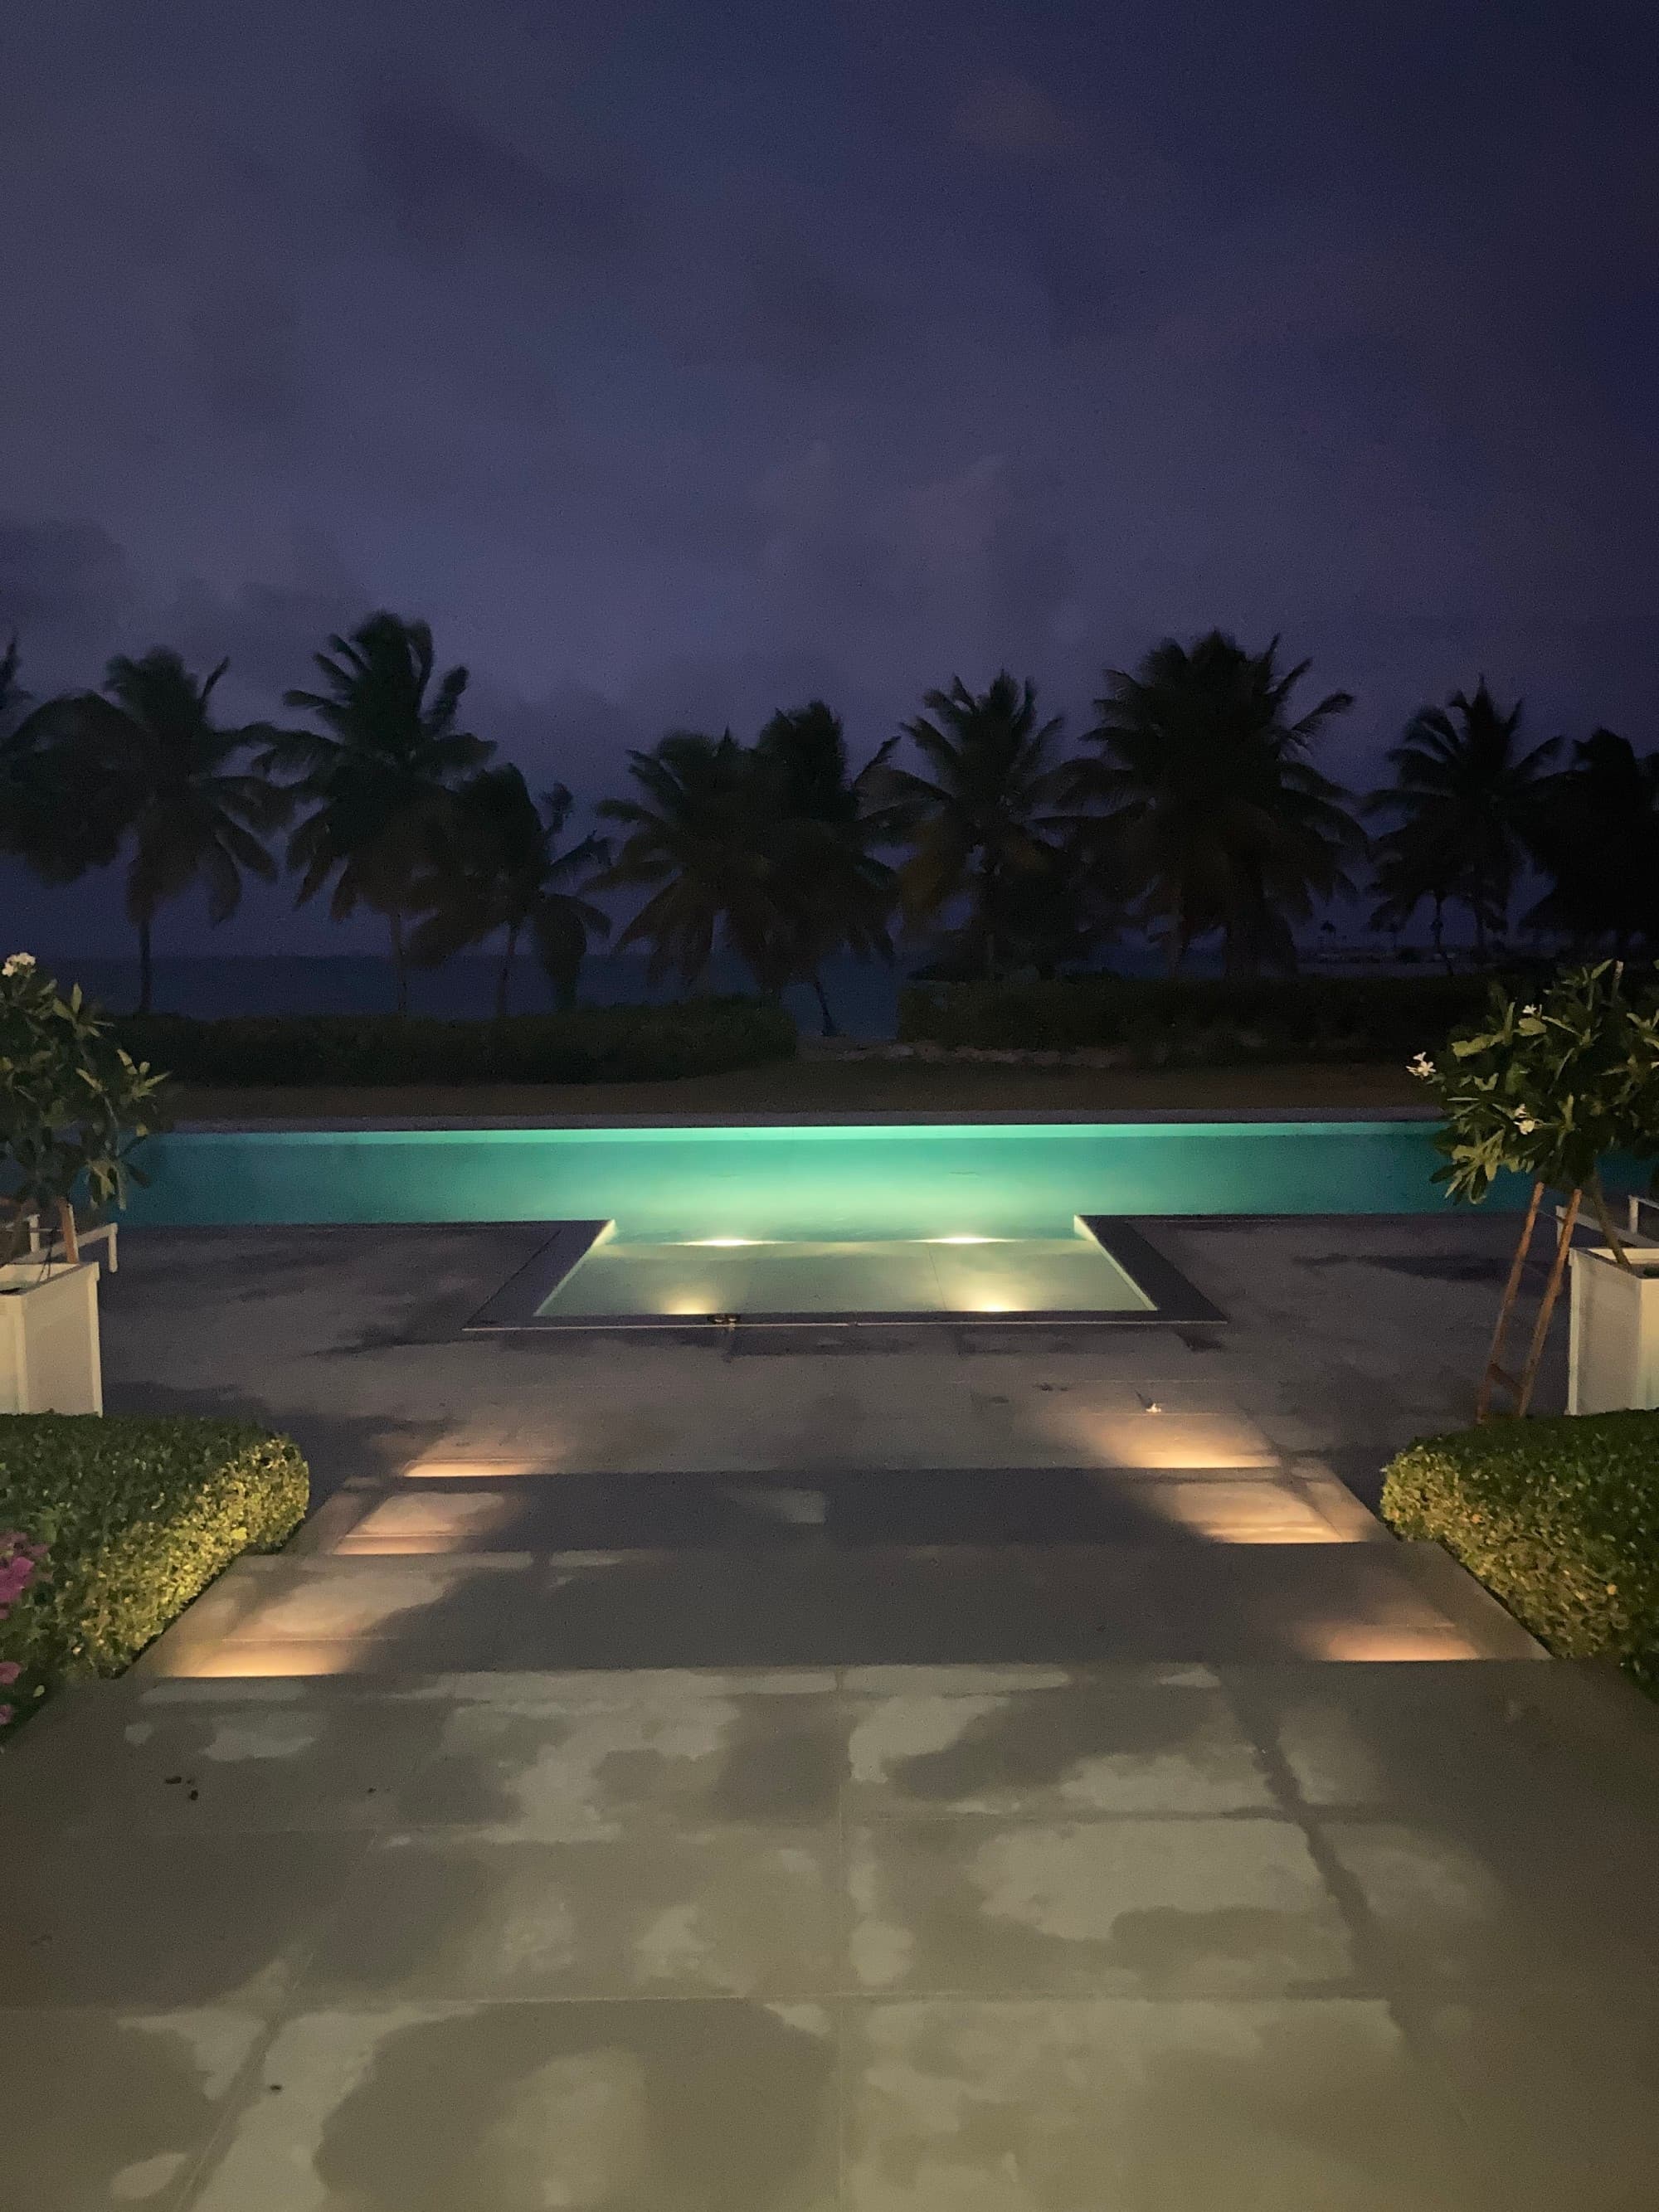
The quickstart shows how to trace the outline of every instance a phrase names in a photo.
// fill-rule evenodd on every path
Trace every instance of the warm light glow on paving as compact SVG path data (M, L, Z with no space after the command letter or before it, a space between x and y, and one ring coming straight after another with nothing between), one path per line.
M408 1464L402 1471L406 1480L471 1480L522 1477L556 1471L553 1455L544 1454L538 1458L424 1458Z
M262 1679L336 1675L365 1670L364 1648L349 1638L321 1639L283 1638L268 1641L246 1642L233 1639L155 1670L176 1679Z
M957 1246L981 1245L1008 1241L987 1236L974 1234L955 1234L921 1240L931 1244Z
M700 1248L733 1249L750 1247L771 1241L742 1237L715 1237L686 1241L689 1245Z
M1356 1662L1421 1662L1477 1659L1481 1656L1477 1647L1449 1624L1399 1626L1343 1622L1297 1625L1289 1632L1300 1656L1315 1660Z

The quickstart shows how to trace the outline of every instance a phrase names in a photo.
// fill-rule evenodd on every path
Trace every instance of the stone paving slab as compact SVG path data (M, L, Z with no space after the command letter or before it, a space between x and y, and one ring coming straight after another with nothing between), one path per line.
M683 1548L1069 1542L1386 1540L1385 1533L1324 1465L1310 1459L1286 1468L1143 1468L884 1469L789 1478L776 1475L676 1474L649 1477L538 1474L346 1486L327 1503L301 1549L341 1556Z
M1658 1716L1604 1693L1596 1670L1495 1660L1472 1665L1058 1666L824 1671L123 1680L72 1695L21 1739L0 1772L7 1896L0 1949L0 2063L9 2083L47 2085L8 2110L6 2180L30 2212L143 2203L174 2212L538 2212L562 2201L629 2212L913 2212L921 2209L1298 2212L1637 2212L1659 2154ZM70 2057L90 2117L69 2145L52 2083ZM354 1769L391 1793L395 1818L344 1819ZM76 1763L105 1774L118 1815L92 1833ZM167 1773L207 1775L193 1799Z
M1456 1570L1436 1579L1399 1544L1298 1543L804 1547L550 1554L323 1555L237 1562L140 1662L147 1673L321 1674L355 1670L892 1665L1036 1661L1438 1658L1518 1653L1535 1647Z

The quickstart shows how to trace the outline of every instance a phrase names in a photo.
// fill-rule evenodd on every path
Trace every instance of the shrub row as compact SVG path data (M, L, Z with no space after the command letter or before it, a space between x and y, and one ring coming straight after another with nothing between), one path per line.
M59 1680L118 1674L236 1555L279 1547L301 1522L308 1502L308 1470L293 1443L246 1424L205 1418L15 1414L0 1416L0 1533L15 1530L47 1547L44 1575L31 1583L0 1626L0 1658L21 1663L22 1680L6 1698L24 1712L30 1699Z
M1383 1515L1401 1536L1438 1541L1491 1589L1531 1632L1561 1657L1615 1657L1649 1689L1659 1689L1659 1412L1632 1411L1580 1417L1493 1422L1472 1430L1419 1442L1400 1455L1386 1472L1382 1501Z
M1321 976L1147 979L1104 975L1057 981L914 985L900 995L900 1039L949 1047L1033 1050L1114 1048L1149 1064L1218 1063L1277 1059L1405 1060L1425 1048L1434 1051L1449 1030L1479 1016L1486 1003L1489 980L1480 976Z
M722 1072L794 1057L798 1040L793 1018L777 1004L748 998L700 999L666 1006L578 1008L562 1013L510 1017L501 1022L391 1016L237 1017L202 1020L174 1016L131 1017L117 1022L117 1035L129 1051L189 1083L257 1085L603 1082L659 1079Z

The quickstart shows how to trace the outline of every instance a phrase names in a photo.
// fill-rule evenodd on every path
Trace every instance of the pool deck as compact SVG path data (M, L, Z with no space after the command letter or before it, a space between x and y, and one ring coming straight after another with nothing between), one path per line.
M1231 1316L1225 1331L745 1331L710 1340L460 1335L462 1323L540 1238L524 1227L134 1231L103 1300L111 1409L238 1411L289 1430L313 1461L319 1507L288 1554L234 1566L127 1679L62 1698L0 1768L0 2075L11 2092L0 2203L36 2212L1637 2212L1659 2159L1659 1717L1599 1669L1553 1662L1438 1551L1396 1543L1370 1512L1386 1457L1413 1436L1465 1422L1515 1224L1434 1217L1160 1224L1169 1258Z

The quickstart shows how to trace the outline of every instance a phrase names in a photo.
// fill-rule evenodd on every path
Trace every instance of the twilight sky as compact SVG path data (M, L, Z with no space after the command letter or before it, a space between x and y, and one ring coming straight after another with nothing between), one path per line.
M1328 764L1363 783L1412 707L1486 672L1541 735L1607 722L1652 746L1659 617L1659 9L1637 0L9 0L0 31L0 637L16 627L32 690L95 679L108 653L169 641L201 664L230 654L227 706L267 711L325 635L380 604L432 620L441 659L474 670L471 722L541 780L615 788L623 750L676 724L751 730L772 707L822 693L868 747L954 672L977 684L1006 661L1080 727L1105 665L1212 623L1315 657L1313 684L1360 694ZM1 936L62 950L125 949L112 884L51 895L0 873ZM287 891L255 896L211 949L346 950L380 938L289 913ZM207 949L200 922L182 908L159 924L158 951Z

